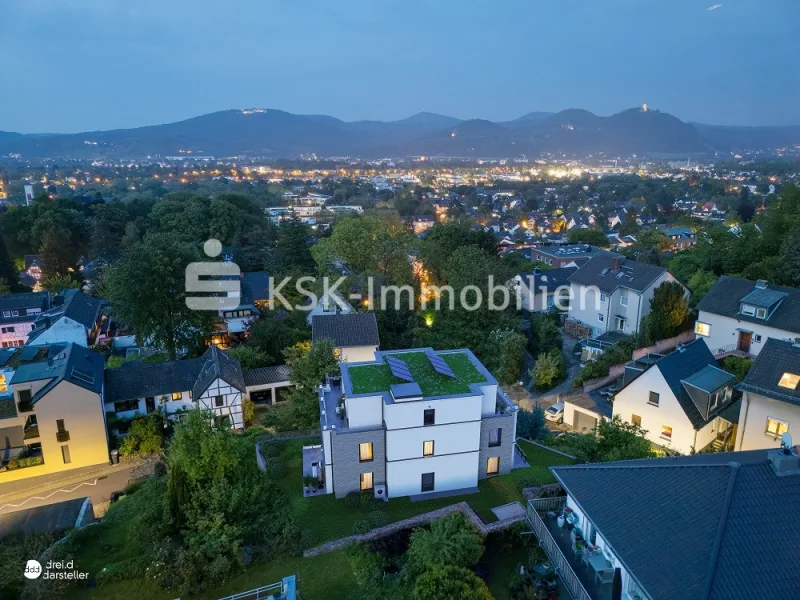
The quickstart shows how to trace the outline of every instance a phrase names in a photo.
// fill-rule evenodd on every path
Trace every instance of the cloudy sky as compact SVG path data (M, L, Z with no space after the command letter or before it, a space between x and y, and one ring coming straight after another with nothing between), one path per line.
M465 118L510 119L531 111L580 107L604 115L644 103L688 120L720 124L800 124L800 0L724 0L717 10L706 9L719 0L67 0L3 0L0 15L0 130L27 132L72 132L169 122L222 109L260 106L300 113L329 114L346 120L402 118L423 110Z

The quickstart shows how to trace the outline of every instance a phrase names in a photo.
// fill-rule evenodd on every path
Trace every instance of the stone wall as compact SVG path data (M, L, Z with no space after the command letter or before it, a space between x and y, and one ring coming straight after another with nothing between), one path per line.
M390 535L404 529L422 526L428 523L458 512L464 514L481 534L485 535L508 527L527 518L523 515L494 522L486 525L465 501L459 503L433 511L415 516L386 526L374 529L365 534L358 534L338 539L305 551L303 557L311 557L337 550L357 542L366 542Z
M332 469L334 493L337 498L341 498L352 492L360 492L360 477L362 473L373 472L373 485L386 484L386 464L385 433L383 429L359 431L342 431L334 432L331 436ZM368 462L359 462L359 443L373 442L373 460Z

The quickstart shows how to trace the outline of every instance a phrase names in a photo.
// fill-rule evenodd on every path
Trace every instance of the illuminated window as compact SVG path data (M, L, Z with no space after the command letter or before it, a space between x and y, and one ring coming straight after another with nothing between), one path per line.
M797 388L798 384L800 381L800 375L795 374L786 372L782 376L778 385L781 387L793 390Z
M0 392L7 392L8 388L7 386L5 374L0 374Z
M172 393L172 400L178 400L182 399L182 392L176 392Z
M789 424L783 421L772 418L767 419L765 434L777 437L787 432L789 428Z
M359 444L359 458L360 462L367 462L373 460L373 446L372 442L367 442Z
M433 456L434 452L434 440L428 441L423 441L423 456Z
M672 438L673 428L668 426L662 425L661 434L661 438L662 438L670 442Z
M695 333L702 336L706 337L710 337L710 324L697 321L695 324Z
M361 491L365 491L373 489L373 475L372 471L367 473L362 473L360 476L360 487Z
M756 312L756 317L760 319L765 319L767 315L767 310L763 308L758 308Z
M489 457L487 461L487 475L497 474L499 471L499 457Z

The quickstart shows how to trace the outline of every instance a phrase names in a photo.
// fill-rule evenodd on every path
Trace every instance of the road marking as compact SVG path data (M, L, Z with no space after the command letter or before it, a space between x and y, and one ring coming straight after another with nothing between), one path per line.
M90 482L83 482L70 489L58 489L45 496L33 496L26 499L18 504L11 504L11 503L0 505L0 511L6 508L19 508L31 500L46 500L58 493L70 493L85 485L88 486L94 486L98 483L98 478Z

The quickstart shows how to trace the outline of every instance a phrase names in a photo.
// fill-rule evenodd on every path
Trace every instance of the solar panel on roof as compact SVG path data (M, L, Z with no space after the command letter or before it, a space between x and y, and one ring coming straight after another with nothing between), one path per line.
M446 363L442 357L434 354L426 354L431 364L437 373L444 375L453 379L456 379L456 375L452 370L450 366Z
M2 350L0 353L0 367L4 366L8 361L14 354L16 350Z
M29 361L36 357L40 349L39 347L33 346L28 346L23 349L20 355L20 359L25 361Z
M405 381L414 382L414 379L405 361L391 356L387 356L386 361L389 366L391 371L394 376Z
M87 372L73 367L72 374L73 378L84 382L90 384L94 384L95 377L93 373Z

